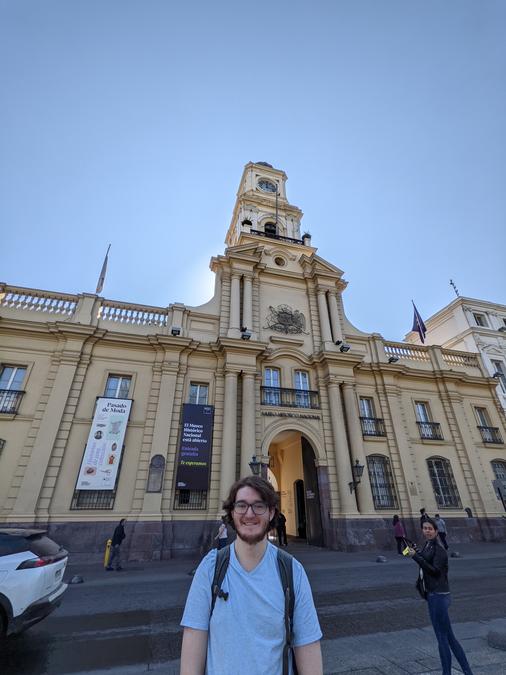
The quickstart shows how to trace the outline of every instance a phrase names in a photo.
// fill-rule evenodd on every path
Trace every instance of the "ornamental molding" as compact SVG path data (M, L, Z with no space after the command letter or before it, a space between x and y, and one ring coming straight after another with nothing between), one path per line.
M276 307L269 306L269 313L266 318L267 325L264 328L288 335L301 334L308 334L306 331L306 320L304 314L298 310L294 310L288 305L283 304Z

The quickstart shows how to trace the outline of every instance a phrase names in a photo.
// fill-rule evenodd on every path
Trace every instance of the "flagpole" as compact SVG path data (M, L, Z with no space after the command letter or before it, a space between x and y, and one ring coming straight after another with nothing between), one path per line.
M112 244L109 244L103 264L101 270L96 289L96 294L98 294L102 291L105 280L106 272L107 271L108 255Z

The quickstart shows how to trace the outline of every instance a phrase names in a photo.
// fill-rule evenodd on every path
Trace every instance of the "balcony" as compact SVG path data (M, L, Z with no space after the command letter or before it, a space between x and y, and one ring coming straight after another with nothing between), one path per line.
M486 426L478 426L484 443L501 444L504 442L500 434L499 428Z
M17 413L22 398L25 392L23 391L7 389L0 389L0 413L13 415Z
M380 418L360 417L361 424L363 436L386 436L386 433L384 424L384 420Z
M261 386L261 405L278 406L296 408L320 409L319 395L317 391Z
M419 427L420 438L424 440L444 440L442 432L440 423L434 422L423 422L417 421L418 429Z
M250 232L252 234L265 237L296 244L303 245L304 242L301 240L284 236L279 235L272 233L265 233L267 232L251 229Z

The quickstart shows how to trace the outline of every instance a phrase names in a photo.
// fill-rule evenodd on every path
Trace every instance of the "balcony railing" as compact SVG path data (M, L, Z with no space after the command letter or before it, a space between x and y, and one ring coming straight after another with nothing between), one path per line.
M287 242L292 243L303 245L303 240L288 237L272 233L265 233L267 232L251 229L250 232L252 234L265 237Z
M423 422L417 421L421 439L428 440L444 440L442 432L440 423L434 422Z
M500 433L499 428L486 426L478 426L482 437L483 442L488 443L502 444L503 440Z
M279 406L286 407L320 409L319 395L317 391L271 387L261 386L261 401L262 405Z
M383 419L379 418L360 417L362 429L363 436L386 436L386 433Z
M18 410L21 400L25 392L24 391L5 389L0 389L0 413L9 414L16 414Z

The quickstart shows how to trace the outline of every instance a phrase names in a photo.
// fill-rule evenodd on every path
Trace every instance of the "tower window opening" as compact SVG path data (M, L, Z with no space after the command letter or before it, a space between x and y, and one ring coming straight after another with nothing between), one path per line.
M252 227L252 224L251 220L247 219L244 219L241 223L242 226Z
M267 237L268 236L276 236L277 234L277 227L275 223L271 222L267 222L264 227L264 231Z

